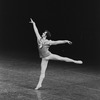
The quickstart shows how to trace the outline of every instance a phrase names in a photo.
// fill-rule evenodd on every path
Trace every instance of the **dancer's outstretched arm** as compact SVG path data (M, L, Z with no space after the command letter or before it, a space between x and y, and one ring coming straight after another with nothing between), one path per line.
M28 23L32 23L34 31L35 31L36 36L39 41L41 37L38 30L34 21L30 18L31 21Z
M68 40L62 40L52 41L51 39L50 44L53 45L64 44L65 43L72 44L72 42Z

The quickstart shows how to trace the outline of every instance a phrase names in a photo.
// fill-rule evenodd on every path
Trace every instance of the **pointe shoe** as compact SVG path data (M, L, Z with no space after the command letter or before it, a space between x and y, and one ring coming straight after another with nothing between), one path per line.
M75 63L80 64L84 63L80 60L77 61L75 61Z
M34 89L37 90L43 86L39 85Z

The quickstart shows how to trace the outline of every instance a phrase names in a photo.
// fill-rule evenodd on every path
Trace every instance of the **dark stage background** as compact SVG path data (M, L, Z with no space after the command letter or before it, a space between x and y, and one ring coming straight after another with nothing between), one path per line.
M36 37L34 33L34 31L31 24L29 24L30 18L31 18L35 21L40 33L41 33L46 30L50 31L52 35L51 39L54 40L60 40L67 39L73 42L73 44L71 45L65 44L61 45L53 46L50 48L51 52L64 56L66 56L75 59L82 59L85 65L86 64L99 65L99 58L100 42L99 35L100 29L99 31L100 23L100 8L99 6L100 2L95 0L72 0L74 1L66 0L56 0L54 1L48 0L7 0L1 0L0 3L0 31L0 52L8 55L11 56L12 54L21 56L26 55L28 56L28 59L38 59L38 53L37 48Z

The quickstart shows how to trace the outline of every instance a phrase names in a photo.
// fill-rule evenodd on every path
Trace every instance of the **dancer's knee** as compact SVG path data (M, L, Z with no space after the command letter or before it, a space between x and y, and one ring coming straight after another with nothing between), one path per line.
M58 56L57 59L61 61L65 60L64 59L64 57Z
M45 73L41 73L41 78L45 78Z

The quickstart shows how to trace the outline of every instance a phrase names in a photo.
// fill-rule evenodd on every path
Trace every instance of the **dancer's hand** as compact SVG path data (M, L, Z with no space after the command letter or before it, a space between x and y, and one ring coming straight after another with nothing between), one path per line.
M72 44L72 42L67 40L64 40L67 42L65 43Z
M72 44L72 42L70 41L68 41L68 44Z
M32 20L28 23L36 24L35 23L32 19L31 17L30 20Z

